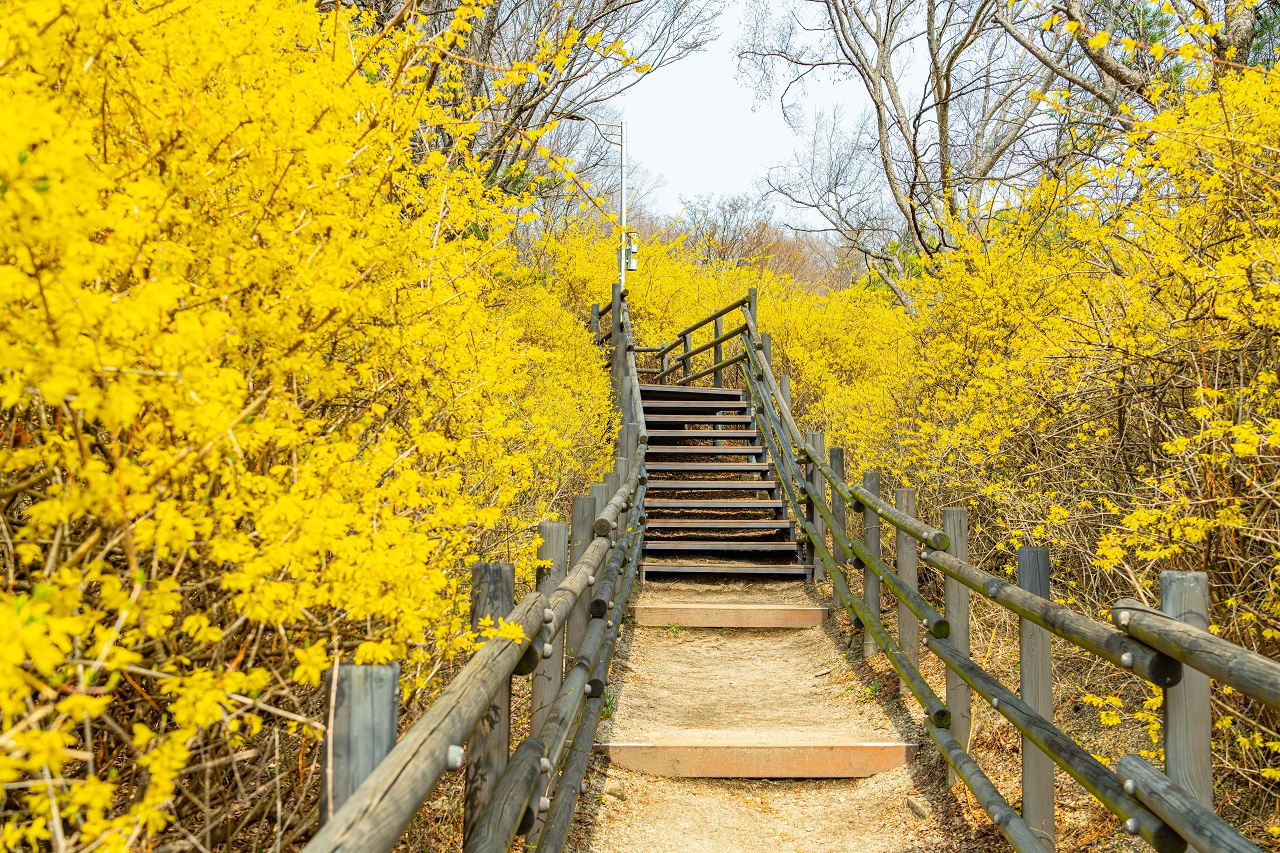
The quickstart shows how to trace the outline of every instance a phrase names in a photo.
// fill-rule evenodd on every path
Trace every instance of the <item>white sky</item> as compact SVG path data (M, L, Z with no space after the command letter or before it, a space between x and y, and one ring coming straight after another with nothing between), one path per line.
M768 168L786 161L799 142L785 121L776 99L756 104L755 92L735 79L738 61L733 47L740 38L742 0L729 0L717 24L721 35L704 50L647 76L615 102L627 123L629 157L665 179L666 184L654 193L651 200L661 213L676 214L682 209L678 198L705 195L736 195L750 190ZM830 84L812 85L805 106L831 106L841 90ZM846 82L842 93L853 94Z

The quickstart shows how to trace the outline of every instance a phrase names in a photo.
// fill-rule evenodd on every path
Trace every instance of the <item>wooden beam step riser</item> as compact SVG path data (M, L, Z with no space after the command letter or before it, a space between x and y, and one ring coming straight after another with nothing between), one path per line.
M704 441L755 441L759 436L759 432L755 430L649 430L649 439L667 439L689 441L699 440Z
M786 501L705 501L698 498L690 498L690 500L653 501L645 500L644 505L646 509L663 510L719 510L779 510L787 505Z
M653 415L645 414L646 424L662 425L675 424L708 424L747 425L753 423L754 419L751 415L721 415L709 414L701 415L689 413L691 414L669 415L657 414Z
M648 386L651 390L646 390L646 386L642 386L641 393L642 403L647 402L665 400L687 400L703 402L717 402L721 401L742 402L746 401L745 392L732 389L687 388L676 386ZM707 393L717 391L723 393Z
M645 450L645 459L654 456L757 456L765 450L757 444L753 447L743 447L738 444L730 444L730 446L718 447L703 446L699 447L681 447L676 445L655 447L650 443L649 450Z
M651 493L656 490L674 490L697 491L742 489L758 491L767 491L778 487L777 481L769 480L650 480L647 485L648 492Z
M772 470L772 466L768 463L727 463L705 462L655 462L646 464L647 472L651 475L655 473L664 473L707 472L729 474L734 473L764 473Z
M677 412L726 411L750 411L751 403L744 401L721 400L709 401L662 400L646 399L642 401L642 406L645 413L654 412Z
M683 552L708 552L712 551L745 552L751 551L794 552L798 544L793 541L763 541L741 540L694 541L674 541L645 539L643 546L645 553L678 551Z
M795 527L795 521L778 521L770 519L649 519L648 530L786 530Z
M788 744L784 735L775 743L606 743L597 745L597 750L608 756L611 762L625 768L658 776L685 778L864 778L896 768L908 762L916 754L916 745L901 743L860 743Z
M830 613L826 607L762 604L691 604L638 605L630 609L637 625L657 627L676 625L683 627L714 628L801 628L820 626Z
M640 567L643 572L652 573L730 575L775 576L779 577L806 576L811 569L811 566L799 565L759 565L689 564L642 563Z

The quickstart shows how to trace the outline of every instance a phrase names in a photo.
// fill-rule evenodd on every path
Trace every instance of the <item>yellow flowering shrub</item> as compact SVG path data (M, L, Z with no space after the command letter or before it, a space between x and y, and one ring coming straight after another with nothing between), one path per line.
M168 837L207 846L274 833L291 840L314 825L319 723L317 683L336 655L357 663L402 662L406 701L422 701L443 662L471 647L465 603L468 564L489 552L531 566L531 527L606 465L614 423L605 372L580 320L511 276L517 260L507 242L520 202L485 181L486 167L468 153L478 105L459 101L461 70L449 58L483 8L464 0L447 30L428 39L414 27L372 32L371 19L340 4L328 14L291 0L78 4L17 0L0 23L0 404L0 783L0 847L121 850ZM515 69L500 86L524 83L527 70Z
M1115 158L1053 176L1001 207L974 213L975 228L953 228L960 246L935 257L912 284L921 316L909 319L870 281L832 292L774 275L763 265L701 259L676 236L664 233L645 242L640 270L627 276L637 333L645 344L666 344L680 328L758 286L761 330L772 332L775 370L793 376L793 408L802 427L826 431L829 445L845 446L851 478L871 467L883 472L885 493L900 483L918 488L921 513L936 524L943 506L969 507L972 558L989 570L1013 574L1016 546L1033 543L1052 547L1055 599L1100 620L1121 596L1159 603L1159 572L1170 569L1207 571L1211 595L1211 630L1247 648L1280 658L1280 386L1276 339L1280 326L1280 254L1275 215L1280 194L1280 78L1272 71L1220 71L1189 82L1185 95L1112 142ZM1255 839L1280 838L1280 716L1226 688L1215 691L1215 754L1222 781L1233 789L1225 815ZM1107 727L1130 721L1127 737L1159 759L1160 697L1117 670L1099 684L1096 666L1079 691ZM592 231L562 233L546 250L569 300L606 301L613 255L604 247L591 257Z

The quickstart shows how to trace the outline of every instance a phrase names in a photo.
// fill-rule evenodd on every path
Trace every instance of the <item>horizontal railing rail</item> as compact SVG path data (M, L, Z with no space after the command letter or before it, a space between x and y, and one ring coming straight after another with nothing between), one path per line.
M964 782L1014 850L1042 853L1053 838L1053 764L1064 770L1119 819L1125 832L1141 837L1155 850L1179 853L1190 845L1200 850L1258 851L1256 847L1202 803L1213 791L1192 793L1181 770L1177 780L1134 755L1109 768L1053 723L1048 636L1056 636L1166 691L1166 713L1180 715L1180 725L1166 726L1167 767L1194 753L1208 754L1210 729L1208 685L1184 684L1184 669L1200 672L1274 709L1280 709L1280 663L1222 639L1201 627L1128 599L1115 602L1108 625L1048 599L1048 550L1032 547L1021 549L1019 585L1012 584L968 563L962 510L948 510L958 523L940 530L916 518L914 492L907 490L907 512L878 495L878 475L866 477L863 485L848 483L800 428L791 411L788 381L779 382L772 369L769 341L757 328L753 297L738 301L744 318L745 383L765 449L776 470L778 486L812 562L815 579L829 577L836 602L868 635L863 647L869 655L883 651L904 686L926 712L926 730L957 778ZM1018 815L968 754L972 690L1012 724L1024 738L1023 814ZM968 653L969 590L1020 617L1023 654L1021 697L975 663ZM906 631L917 621L928 633L918 641L942 662L948 675L945 701L938 697L919 670L916 631ZM916 559L941 572L946 588L946 607L939 611L919 594L915 573ZM898 531L898 563L911 571L895 572L879 554L879 520ZM880 618L880 589L899 601L899 639L891 635ZM867 525L862 539L847 533L844 522L845 507L863 515ZM847 575L848 564L864 572L864 598L851 591ZM1167 573L1172 591L1191 573ZM1027 561L1026 589L1021 574L1024 555ZM1037 564L1044 577L1035 582ZM663 348L669 354L681 341Z
M467 768L464 849L468 853L506 851L520 833L539 851L560 852L576 803L586 762L573 750L591 742L598 722L608 667L637 571L645 524L643 505L647 479L643 461L648 435L642 414L639 376L625 295L615 285L614 304L593 310L592 329L608 318L608 327L595 335L597 343L611 343L614 386L623 421L618 440L618 474L609 474L599 497L574 499L574 559L563 551L550 557L560 577L525 596L507 612L486 613L522 629L522 641L499 637L484 642L417 722L378 760L364 762L373 768L322 820L322 826L305 848L306 853L392 850L446 771ZM536 724L515 748L484 721L510 712L496 706L513 676L535 674L535 693L550 689L537 683L538 673L553 674L554 691L535 707ZM569 525L556 522L552 526L560 547L568 548ZM349 677L358 666L335 667L333 678ZM494 590L476 590L483 598ZM330 726L325 738L337 736Z

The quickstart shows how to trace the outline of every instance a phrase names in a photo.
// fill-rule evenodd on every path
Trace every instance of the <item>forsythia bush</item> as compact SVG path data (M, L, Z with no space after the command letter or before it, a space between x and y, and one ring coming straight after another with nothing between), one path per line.
M294 0L71 4L17 0L0 25L0 398L0 779L0 848L125 849L162 839L195 850L262 833L293 839L314 825L319 723L314 687L335 655L356 662L402 662L406 699L424 696L443 661L469 648L465 566L492 548L528 567L532 558L530 528L604 465L613 418L603 370L581 322L538 289L514 295L507 237L520 203L484 182L485 166L468 153L476 105L459 101L459 70L447 57L482 10L464 1L448 30L429 39L412 27L381 34L340 4L327 15Z
M1280 74L1249 70L1193 81L1171 106L1115 141L1111 165L1083 168L1043 182L1008 206L985 212L976 230L957 229L961 246L934 259L915 282L919 319L909 317L868 281L831 294L774 275L764 266L708 260L670 234L648 240L639 270L628 278L637 333L646 344L666 344L681 327L758 287L761 330L772 332L775 370L793 376L793 408L802 427L826 431L829 444L847 448L851 478L870 467L883 471L886 492L898 483L918 488L920 510L936 524L942 506L969 506L973 558L990 570L1012 572L1018 544L1051 545L1056 599L1100 619L1120 596L1159 602L1159 572L1172 568L1209 573L1212 630L1245 647L1280 658L1280 393L1280 253L1275 214L1280 197ZM1280 716L1226 688L1215 692L1215 759L1232 787L1225 813L1254 838L1280 837ZM545 249L570 302L607 301L609 255L590 255L591 231L560 233ZM1117 671L1099 681L1096 670L1080 692L1108 726L1129 718L1149 729L1158 759L1160 695Z

